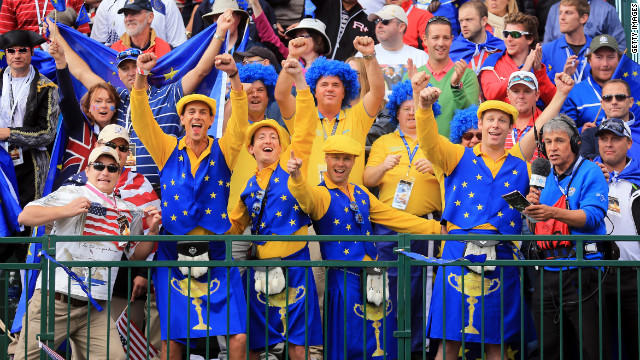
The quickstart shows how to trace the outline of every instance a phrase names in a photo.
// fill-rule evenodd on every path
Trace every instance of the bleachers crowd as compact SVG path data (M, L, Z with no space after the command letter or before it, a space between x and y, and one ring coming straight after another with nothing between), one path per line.
M453 260L481 255L490 260L575 259L579 249L587 260L617 259L640 262L639 242L586 241L580 250L574 241L501 241L499 235L637 235L640 227L640 121L638 65L626 55L627 41L616 7L605 0L453 0L211 0L2 0L0 11L0 62L6 62L0 80L0 150L1 236L25 236L25 244L0 244L0 259L24 263L35 252L26 238L47 233L62 235L184 235L181 241L138 242L110 240L57 243L56 261L225 260L225 242L190 241L188 235L392 235L400 233L469 235L466 241L412 241L411 250L430 259ZM5 351L13 359L37 359L41 352L38 336L43 293L55 298L53 351L63 351L73 359L182 358L188 343L218 335L221 359L258 359L268 345L279 358L308 359L398 359L397 323L398 275L393 269L366 268L253 267L248 269L186 266L121 269L98 267L56 268L55 289L44 289L40 277L32 287L23 279L28 307L9 325L16 339ZM467 348L483 342L487 359L500 359L506 344L518 345L525 358L639 359L637 268L567 267L543 266L523 273L518 267L430 267L411 272L411 351L418 357L457 359L463 341ZM233 259L288 260L394 261L396 242L344 241L333 242L259 241L233 243ZM130 315L127 325L143 329L150 344L133 349L121 343L121 313ZM492 241L473 240L475 234L496 236ZM286 341L288 353L277 352Z

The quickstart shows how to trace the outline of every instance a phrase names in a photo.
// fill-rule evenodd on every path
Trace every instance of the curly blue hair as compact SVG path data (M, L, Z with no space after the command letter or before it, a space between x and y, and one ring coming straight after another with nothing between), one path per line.
M452 143L459 144L462 139L462 135L470 129L478 129L478 118L477 113L478 109L478 105L472 105L468 107L469 108L456 110L454 115L450 123L450 139Z
M252 63L243 66L239 66L238 70L241 82L244 83L252 83L259 80L263 82L267 89L268 96L270 100L274 100L274 91L278 76L273 65L265 65L256 63Z
M342 102L342 107L344 108L348 107L351 101L359 96L360 88L357 72L351 68L348 64L341 61L333 60L329 60L324 57L318 57L313 63L306 73L306 80L313 94L315 94L317 83L323 76L335 76L339 77L343 84L345 89L345 97Z
M413 98L413 92L410 80L406 80L397 84L396 84L388 98L389 99L386 105L386 109L388 109L389 116L396 120L397 111L402 104L404 102ZM441 114L441 107L438 101L432 106L435 118ZM427 86L431 86L430 84Z

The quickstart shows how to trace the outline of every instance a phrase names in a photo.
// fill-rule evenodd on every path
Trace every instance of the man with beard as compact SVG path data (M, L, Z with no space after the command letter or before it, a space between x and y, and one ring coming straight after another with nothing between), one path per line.
M145 53L154 52L158 58L168 53L173 48L169 44L159 37L157 35L155 30L150 27L154 18L154 14L149 0L135 0L125 4L118 12L118 14L124 14L125 33L121 36L119 40L111 45L111 48L119 52L123 51L129 48L136 48L141 50Z

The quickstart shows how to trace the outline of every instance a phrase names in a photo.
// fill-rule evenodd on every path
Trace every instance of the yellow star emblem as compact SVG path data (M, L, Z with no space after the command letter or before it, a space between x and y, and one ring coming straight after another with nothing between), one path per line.
M515 227L515 225L514 221L511 221L510 224L511 227Z
M260 228L265 228L266 226L267 225L263 222L261 222L260 226L262 227Z
M369 230L368 232L367 230L366 235L369 236L370 234Z
M217 194L214 192L213 192L210 194L211 198L216 198Z
M208 208L205 210L205 213L208 214L206 215L211 214L212 210Z
M548 65L548 71L551 71L552 69L552 65Z
M172 221L176 221L177 217L174 215L172 215L171 218Z
M183 210L183 215L186 216L188 215L188 211L187 210Z
M454 185L453 190L454 192L456 189L456 185Z
M477 210L482 210L483 206L480 204L478 205L477 206Z
M180 160L178 161L183 161L183 157L181 154L178 159Z
M513 208L510 204L509 207L509 209L513 210Z
M475 159L474 159L471 161L475 164L477 164L477 160Z
M296 204L294 204L293 208L295 211L299 210L299 206Z
M349 253L349 249L345 248L345 250L343 251L345 255L348 255Z
M228 188L230 187L230 182L226 182L225 186Z
M467 182L463 182L462 184L463 188L466 188L467 186Z
M335 226L336 225L339 225L340 224L339 219L336 218L334 221Z
M182 178L185 178L186 177L186 173L182 173Z
M279 183L279 178L275 177L277 178L274 178L274 183Z
M219 186L221 186L225 183L221 180L218 181Z
M280 197L282 201L286 201L287 198L286 195L284 195L284 194Z
M349 211L348 207L345 207L344 210L345 214L346 213Z
M256 214L252 212L251 215L252 218L255 218L256 216Z
M351 229L351 225L349 224L347 224L346 227L347 230L350 230Z
M508 188L510 185L508 182L504 182L504 186Z
M625 78L629 76L629 74L630 73L626 72L623 74L623 78L624 76Z
M175 185L175 182L172 178L171 183L172 186Z
M4 58L5 54L5 52L4 51L0 51L0 60L2 60Z
M290 223L291 226L295 225L295 220L291 219L289 223Z
M164 207L168 207L168 203L166 200L164 203Z
M210 161L210 166L215 166L215 161Z
M476 177L477 180L481 180L482 178L482 177L479 173Z
M253 198L255 197L255 193L251 192L253 193L250 193L250 197Z
M500 210L497 215L498 217L502 217L503 215L503 214Z
M633 71L632 74L633 76L637 76L638 74L638 72L637 71Z
M179 195L176 194L174 197L174 198L177 202L179 199Z
M512 171L513 175L517 175L518 174L517 170L514 170Z
M475 194L472 192L469 193L469 198L473 198Z
M166 184L163 184L163 189L166 189Z
M468 218L469 217L469 213L467 212L466 212L463 214L465 218Z
M207 175L204 177L205 182L206 181L208 181L210 177Z
M174 70L172 66L171 69L167 74L164 74L165 80L169 80L173 78L178 71L179 70Z
M362 194L361 193L360 191L356 189L356 193L358 194Z
M222 213L221 216L224 220L225 219L227 218L227 214L226 213Z
M636 102L636 105L640 106L640 100Z
M276 216L279 217L283 216L282 215L281 211L277 211L279 212L276 212Z
M366 202L363 198L362 203L364 205L366 205Z
M456 206L460 206L461 202L458 200L455 201Z

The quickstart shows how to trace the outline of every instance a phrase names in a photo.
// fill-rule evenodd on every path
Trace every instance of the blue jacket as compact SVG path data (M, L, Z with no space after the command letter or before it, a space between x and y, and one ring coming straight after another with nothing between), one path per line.
M604 34L608 34L614 37L618 43L621 51L626 50L626 41L625 32L620 21L615 7L603 0L593 0L589 2L591 7L589 17L584 29L586 35L592 38ZM559 27L559 2L552 6L549 11L544 34L544 44L548 43L563 36Z
M556 175L552 172L547 178L545 186L541 192L540 199L540 203L546 205L553 206L563 194L562 191L566 192L569 205L571 210L581 210L585 212L586 216L585 226L581 228L570 228L571 234L576 235L604 235L606 231L604 220L608 206L608 185L598 165L588 160L581 161L582 157L575 163L581 165L573 171L572 175L567 176L558 183Z
M488 54L506 50L506 48L503 40L494 36L489 32L485 30L487 36L485 42L480 44L476 44L464 38L462 34L458 35L454 40L451 46L449 57L455 62L463 58L468 64L477 55L484 51ZM482 63L478 64L477 65L477 73L481 67ZM484 55L480 57L480 62L484 61ZM471 68L475 71L476 69Z
M564 113L573 119L580 130L585 123L595 121L597 116L596 125L599 125L602 120L606 117L604 112L601 108L601 97L602 90L599 84L592 78L590 71L585 78L579 83L575 85L569 94L562 107L560 112Z
M583 131L581 135L582 141L580 152L581 155L589 158L593 158L600 155L599 150L598 139L595 135L598 129L597 126ZM631 158L640 160L640 121L636 121L635 114L630 112L630 119L627 123L630 127L633 143L631 149L629 149L627 155Z
M577 84L590 73L590 65L585 57L590 45L592 38L586 35L586 43L580 51L579 54L575 54L571 47L567 43L565 36L561 36L561 37L549 43L546 43L542 48L542 63L547 65L547 73L552 82L554 82L556 73L563 71L567 58L572 55L578 55L579 64L573 77Z

